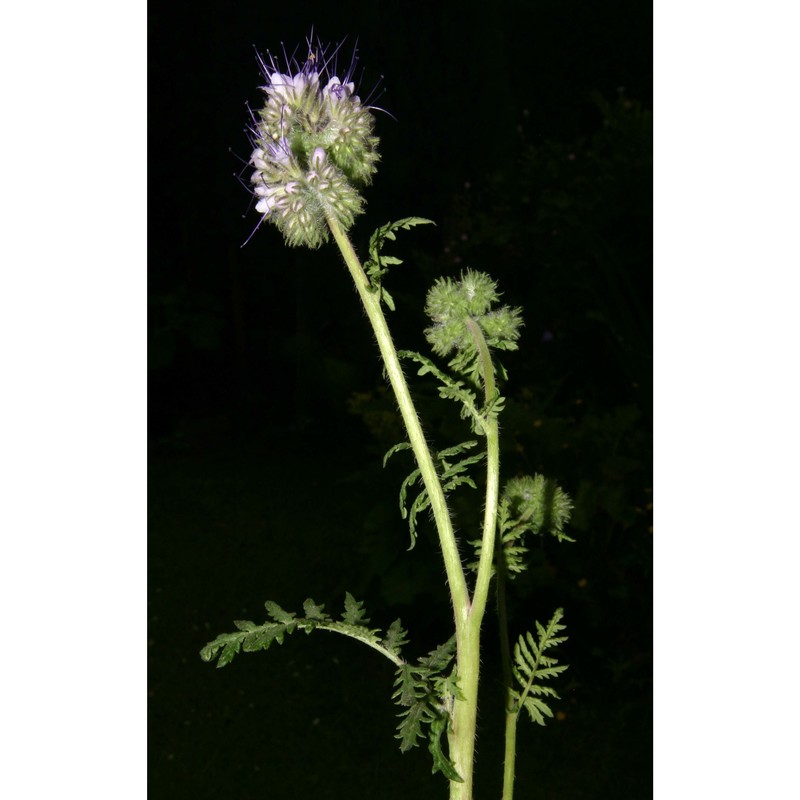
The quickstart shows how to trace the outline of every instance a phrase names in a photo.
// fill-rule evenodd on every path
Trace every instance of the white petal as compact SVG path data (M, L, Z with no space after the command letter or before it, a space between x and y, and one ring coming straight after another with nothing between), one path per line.
M324 167L326 160L326 151L321 147L316 147L310 160L311 167L318 170Z

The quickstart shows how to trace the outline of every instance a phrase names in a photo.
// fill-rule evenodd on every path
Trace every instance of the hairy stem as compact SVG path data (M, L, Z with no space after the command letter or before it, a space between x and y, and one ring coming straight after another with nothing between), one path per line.
M457 655L458 685L463 699L455 699L452 720L452 728L449 734L449 754L456 770L463 779L463 783L450 782L450 800L472 800L472 791L477 713L477 700L480 660L480 627L471 619L458 638Z
M505 727L505 748L503 774L503 787L502 800L513 800L514 782L515 777L516 733L518 714L515 712L510 712L506 708Z
M487 449L487 468L486 491L481 555L466 634L458 641L458 655L459 685L465 698L462 703L456 703L453 722L454 738L451 742L451 756L458 771L467 780L462 770L469 770L469 783L471 787L477 713L477 695L480 665L480 634L492 573L499 490L499 431L496 417L491 417L483 423ZM471 319L467 319L467 326L477 347L484 385L486 405L494 400L497 392L491 355L480 327ZM451 800L469 800L473 795L458 792L458 786L451 784Z
M351 274L374 332L431 504L440 542L454 610L457 645L457 673L461 698L455 698L451 727L448 733L450 758L462 781L450 783L450 800L472 800L472 790L480 660L480 632L491 580L499 490L499 432L496 418L491 417L483 423L487 444L487 478L482 551L474 593L471 602L444 493L405 380L380 302L379 294L374 292L349 239L334 218L329 216L328 224ZM471 318L467 323L478 349L487 405L496 399L494 369L488 347L480 327Z
M484 421L483 426L486 439L487 454L486 459L487 467L486 490L481 551L471 611L472 623L480 627L486 605L493 569L499 490L499 431L496 415ZM477 348L484 388L485 402L487 406L496 399L497 392L492 361L488 346L479 325L473 319L467 318L467 327Z
M496 560L497 580L496 588L497 596L497 606L504 689L505 733L505 744L502 800L512 800L513 795L515 772L516 731L518 712L513 699L513 676L511 664L511 648L508 631L508 621L506 595L506 585L507 571L502 547L498 547Z
M368 636L360 636L350 630L343 630L341 624L337 623L332 623L316 622L313 627L301 623L297 626L309 633L313 629L336 633L347 636L363 643L380 653L391 661L398 667L403 666L406 662L399 656L377 642L371 641Z
M450 741L450 755L456 769L469 787L472 783L477 712L477 699L480 665L480 634L491 576L497 511L499 478L499 437L497 420L489 420L484 425L487 442L487 482L482 551L476 584L465 630L458 636L457 665L460 689L464 699L455 703L453 714L453 734ZM451 800L472 800L471 789L454 782L451 786Z
M438 533L454 610L457 635L466 624L469 605L469 595L450 517L442 487L402 370L377 293L373 292L367 277L349 239L336 220L330 214L327 219L329 227L340 250L353 279L374 332L389 379L395 395L424 484L431 501L431 507Z

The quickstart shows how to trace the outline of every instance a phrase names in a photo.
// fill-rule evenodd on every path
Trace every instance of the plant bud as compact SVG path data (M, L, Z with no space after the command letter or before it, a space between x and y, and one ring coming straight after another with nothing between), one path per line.
M496 284L487 274L468 269L458 281L448 278L440 278L429 291L426 302L426 311L434 324L424 332L435 353L445 356L454 351L465 356L465 360L459 359L452 366L469 363L476 351L473 337L468 327L468 320L474 321L480 328L489 347L508 350L516 349L522 323L520 309L505 306L492 311L492 305L499 300Z

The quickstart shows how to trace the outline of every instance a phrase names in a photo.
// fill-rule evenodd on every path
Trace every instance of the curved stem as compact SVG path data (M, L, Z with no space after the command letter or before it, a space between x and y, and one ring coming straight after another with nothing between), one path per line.
M327 222L353 279L374 332L383 361L401 413L430 501L438 533L453 604L457 635L460 635L467 621L469 605L469 594L444 493L403 373L380 303L379 295L372 291L367 277L349 239L336 220L329 214Z
M485 423L487 454L486 458L487 464L486 496L481 551L475 588L473 595L471 614L479 625L485 610L493 569L499 489L499 430L497 420L493 419Z
M457 770L467 780L463 770L468 770L469 782L471 787L473 766L477 711L477 695L480 666L480 635L492 574L499 490L499 430L496 417L492 416L483 423L487 452L487 469L486 494L481 552L476 583L469 612L469 620L465 634L459 641L459 686L466 700L454 706L453 727L454 731L450 753ZM491 356L481 329L475 321L468 317L467 326L477 347L484 384L486 405L494 400L497 392ZM458 785L451 785L451 800L468 800L472 794L459 794Z
M301 624L297 625L308 633L312 630L321 630L340 634L354 639L372 648L394 663L398 667L403 666L406 662L399 656L377 642L373 641L367 636L362 636L352 631L343 629L340 623L332 623L316 622L312 628Z
M499 490L499 429L496 416L491 416L483 425L486 438L487 454L487 468L486 495L481 550L471 613L479 626L484 613L493 571L494 556ZM472 319L467 318L467 327L477 348L484 385L485 403L487 405L496 399L497 392L492 361L488 346L479 325Z

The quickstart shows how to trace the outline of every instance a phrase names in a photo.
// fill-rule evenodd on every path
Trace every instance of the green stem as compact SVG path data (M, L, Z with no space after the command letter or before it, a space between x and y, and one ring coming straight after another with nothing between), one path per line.
M506 595L506 588L507 572L504 555L502 548L498 546L497 561L497 585L496 585L500 643L504 686L507 692L506 699L506 709L511 708L510 692L513 687L513 677L511 665L511 649L508 631L508 619Z
M511 649L508 631L508 622L506 592L507 571L502 547L498 547L496 560L497 568L497 606L504 688L505 730L505 744L502 800L513 800L515 771L516 732L518 709L514 709L513 690L513 676L511 664Z
M516 731L518 716L517 712L509 712L507 708L505 722L505 749L503 775L503 789L502 800L513 800L515 769Z
M499 479L499 435L497 421L493 419L484 423L487 445L487 481L482 549L476 584L465 630L458 636L457 663L459 686L464 699L455 703L453 713L453 731L450 740L450 755L456 769L470 788L472 783L477 711L477 699L480 665L480 634L491 576L497 512ZM471 788L466 789L460 784L451 783L451 800L472 800Z
M458 637L457 654L458 686L463 699L455 699L452 716L452 727L448 734L450 759L464 783L450 782L450 800L472 800L472 791L477 714L477 701L480 661L480 627L471 620Z
M381 307L378 293L374 292L348 237L334 217L329 215L327 221L330 229L353 279L370 322L412 446L431 505L438 533L453 604L457 636L466 624L469 606L469 594L446 501L429 448L426 441Z
M480 626L484 613L493 572L494 555L499 491L499 430L496 416L493 415L483 423L487 449L487 469L486 492L481 550L471 612L475 625ZM467 326L477 348L484 384L485 403L487 406L496 399L497 392L490 352L480 327L473 319L467 318Z
M483 423L487 442L487 480L482 552L474 594L471 602L444 493L405 380L380 302L379 294L374 292L348 237L333 217L329 215L327 222L353 279L372 327L429 497L439 537L454 610L457 645L457 673L461 698L455 698L451 727L448 733L450 759L463 782L450 782L450 800L472 800L472 790L480 660L480 631L491 579L499 487L499 435L497 421L493 418ZM481 330L473 320L467 320L479 351L487 404L495 399L496 389L490 354Z
M305 624L301 621L298 627L306 631L307 633L313 630L321 630L340 634L354 639L363 643L372 648L391 661L398 667L403 666L406 662L399 656L377 642L371 641L369 637L359 635L351 630L343 630L341 623L323 623L317 622L312 626Z
M480 666L480 632L492 576L499 489L499 431L496 416L483 422L487 451L487 478L481 555L466 633L458 640L458 664L459 686L465 699L454 706L453 731L450 751L453 762L462 777L467 778L464 771L468 771L470 787L472 782L477 711L477 695ZM490 353L481 329L474 320L467 318L467 324L478 351L487 405L495 399L497 389ZM471 799L472 794L459 793L457 784L451 784L451 800Z

